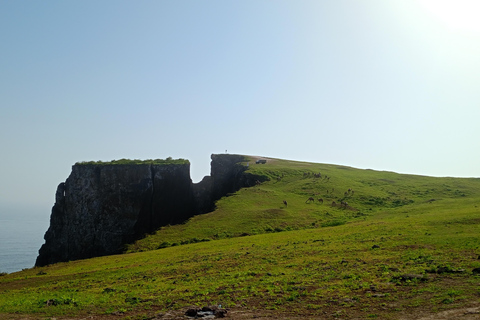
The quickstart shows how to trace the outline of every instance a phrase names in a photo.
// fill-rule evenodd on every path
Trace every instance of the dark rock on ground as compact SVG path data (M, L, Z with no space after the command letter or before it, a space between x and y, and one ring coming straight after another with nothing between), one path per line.
M214 314L216 318L224 318L227 314L227 310L223 309L219 309L215 311Z
M410 281L418 280L421 281L426 281L429 279L425 276L420 274L404 274L402 275L393 277L393 279L398 280L403 282Z
M214 306L210 307L194 308L192 308L188 309L185 313L186 316L196 318L213 318L211 317L220 318L224 318L227 314L227 310Z
M434 267L425 271L428 273L439 274L455 274L464 273L467 271L464 269L454 269L450 267L446 266L441 266L436 268Z
M480 274L480 268L474 268L472 271L473 274Z
M185 313L185 315L191 317L195 317L197 314L199 310L200 309L192 308L190 309L188 309Z

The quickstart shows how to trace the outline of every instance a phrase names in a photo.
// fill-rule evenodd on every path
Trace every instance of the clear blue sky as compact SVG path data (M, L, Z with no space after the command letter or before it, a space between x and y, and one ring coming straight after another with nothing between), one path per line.
M209 174L210 154L228 152L436 176L480 177L480 47L479 2L455 1L370 0L212 1L0 1L0 131L1 155L0 178L0 214L32 210L48 218L57 185L67 178L74 163L82 160L143 159L173 157L190 159L194 182Z

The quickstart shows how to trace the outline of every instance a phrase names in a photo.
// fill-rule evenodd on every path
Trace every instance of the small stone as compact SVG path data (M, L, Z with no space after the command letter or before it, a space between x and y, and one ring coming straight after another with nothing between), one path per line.
M185 312L185 314L186 316L193 317L197 316L198 310L193 308L189 309Z
M56 301L52 299L50 299L46 301L46 305L49 306L54 306L56 305Z
M450 271L450 268L446 267L439 267L436 271L437 274L448 273L450 273L451 269Z
M373 244L372 249L378 249L381 247L378 245L374 245Z
M402 281L406 281L419 280L424 281L428 280L428 278L420 274L404 274L393 278Z
M217 310L216 310L214 314L216 318L224 318L226 316L227 312L227 310L223 309L219 309Z

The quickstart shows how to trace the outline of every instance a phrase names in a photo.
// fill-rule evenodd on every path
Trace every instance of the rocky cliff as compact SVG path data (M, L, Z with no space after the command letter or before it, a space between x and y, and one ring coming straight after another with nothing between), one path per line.
M257 177L245 172L247 167L241 163L245 161L244 155L211 155L211 175L205 177L199 184L193 184L190 177L190 166L188 162L180 164L157 164L153 163L121 164L107 164L101 163L77 164L72 167L72 172L66 181L59 184L50 220L50 226L45 235L45 243L40 249L35 266L42 266L58 262L121 253L125 244L130 243L165 225L182 222L194 215L208 212L214 209L214 204L216 200L243 187L251 186L263 177Z

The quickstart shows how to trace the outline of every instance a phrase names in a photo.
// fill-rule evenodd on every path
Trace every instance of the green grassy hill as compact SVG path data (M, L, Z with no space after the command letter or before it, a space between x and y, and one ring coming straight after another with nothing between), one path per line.
M249 172L268 177L269 181L253 187L243 189L218 201L216 210L211 213L197 216L182 225L168 226L128 247L127 252L145 251L175 245L249 235L338 225L366 219L379 213L388 212L392 214L407 214L411 211L429 211L439 207L448 206L451 201L462 207L471 201L478 201L480 194L480 179L436 178L357 169L343 166L298 162L275 159L269 159L267 164L256 164L250 160ZM311 196L315 201L308 201ZM284 205L283 200L288 202Z
M223 305L234 319L246 314L276 318L417 319L420 314L480 305L480 275L476 272L479 267L480 179L438 178L355 169L349 167L269 159L266 164L256 164L252 156L249 166L249 172L269 177L269 181L239 191L218 201L216 211L192 218L184 224L165 227L127 247L127 254L57 264L0 276L0 319L73 319L95 315L95 319L169 319L193 306ZM316 201L307 201L312 196Z

